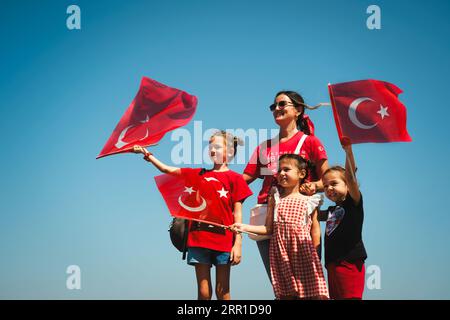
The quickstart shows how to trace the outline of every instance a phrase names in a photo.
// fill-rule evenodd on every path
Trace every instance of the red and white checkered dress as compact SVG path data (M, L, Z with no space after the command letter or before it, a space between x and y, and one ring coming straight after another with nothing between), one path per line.
M273 287L276 298L279 299L287 296L300 298L329 297L329 295L324 276L321 263L316 250L313 245L310 233L312 221L308 212L308 202L312 197L301 196L301 197L284 198L278 203L273 226L273 234L270 243L270 263Z

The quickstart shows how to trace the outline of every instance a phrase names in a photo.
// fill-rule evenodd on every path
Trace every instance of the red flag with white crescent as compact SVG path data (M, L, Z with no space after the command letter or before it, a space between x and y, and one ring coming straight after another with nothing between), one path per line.
M196 170L183 169L180 175L163 174L155 177L155 181L159 190L163 197L171 215L175 217L183 218L222 226L224 223L223 218L226 214L226 210L224 207L217 194L218 191L210 186L204 178L198 174Z
M407 115L405 106L397 97L403 91L393 84L387 82L376 80L362 80L335 84L329 84L329 92L332 104L335 121L338 133L340 139L347 137L350 139L352 144L371 142L407 142L412 141L407 131L406 124Z
M167 132L175 129L187 124L192 118L196 110L197 102L197 98L181 90L167 86L147 77L143 77L140 86L139 91L122 117L97 158L130 151L134 145L147 146L158 143Z

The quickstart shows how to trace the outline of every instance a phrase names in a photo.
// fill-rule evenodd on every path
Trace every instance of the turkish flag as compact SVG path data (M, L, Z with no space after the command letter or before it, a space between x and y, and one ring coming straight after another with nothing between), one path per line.
M147 77L143 77L140 86L138 93L122 117L100 153L97 157L97 159L105 156L130 151L133 147L133 145L148 146L156 143L169 131L173 130L186 124L191 120L196 110L197 102L197 98L181 90L169 87Z
M412 141L406 129L406 108L397 97L403 91L393 84L387 82L376 80L361 80L335 84L329 84L329 90L334 116L339 138L348 137L352 144L370 142L407 142Z
M197 171L189 170L182 170L180 175L163 174L155 177L156 184L165 201L171 215L176 217L203 222L216 225L223 226L223 211L225 210L222 203L217 195L217 190L204 183L202 178Z

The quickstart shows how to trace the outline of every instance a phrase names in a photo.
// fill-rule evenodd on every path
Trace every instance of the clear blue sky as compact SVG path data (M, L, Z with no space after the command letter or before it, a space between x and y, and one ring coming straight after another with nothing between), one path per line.
M94 160L136 93L142 75L196 95L200 101L194 120L203 122L203 128L276 129L267 107L278 90L287 89L300 91L309 104L328 101L327 83L373 78L392 82L405 91L400 97L408 109L408 129L413 139L413 143L363 144L354 147L361 187L365 201L364 237L369 257L366 264L381 267L381 290L365 290L365 299L450 299L448 197L450 176L446 161L449 156L449 105L447 101L450 47L449 1L221 1L3 1L0 13L0 101L2 138L0 210L0 299L196 299L195 270L186 264L170 243L167 231L170 217L153 181L157 171L136 155L126 154ZM274 299L254 242L245 237L242 264L232 269L232 297L236 299ZM309 112L316 125L317 135L325 145L331 164L343 163L344 157L329 108ZM381 6L382 29L370 31L366 26L366 9L371 3ZM81 30L69 31L66 27L66 7L75 3L81 7ZM66 290L66 267L73 264L80 266L82 290ZM153 151L170 164L170 152L175 144L168 134ZM245 202L245 220L256 196ZM241 173L244 165L234 165L232 169ZM257 194L258 184L253 184L251 189ZM194 131L192 122L185 128Z

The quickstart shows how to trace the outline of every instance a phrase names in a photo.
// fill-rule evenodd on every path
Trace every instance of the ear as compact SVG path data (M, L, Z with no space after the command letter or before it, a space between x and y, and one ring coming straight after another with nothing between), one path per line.
M304 111L304 107L301 105L297 106L295 108L298 112L299 115L303 113Z
M229 146L229 148L227 145L227 154L229 157L233 157L234 153L234 148L233 146Z
M305 169L301 169L299 172L299 176L301 179L305 178L306 174L306 170Z

